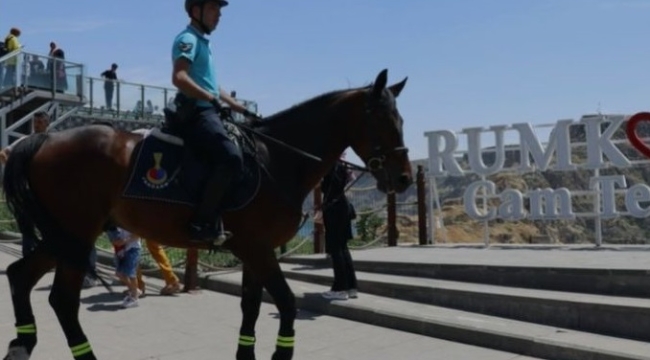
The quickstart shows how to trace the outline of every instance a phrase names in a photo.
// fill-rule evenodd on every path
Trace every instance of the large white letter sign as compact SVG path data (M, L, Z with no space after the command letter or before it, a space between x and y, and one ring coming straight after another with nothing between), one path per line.
M489 167L484 164L482 157L483 152L481 146L481 133L485 129L481 128L465 128L462 132L467 134L468 140L468 153L470 168L477 174L486 176L499 172L503 167L505 162L504 139L504 133L507 127L505 126L495 126L488 128L495 133L495 159L493 164Z
M458 140L456 136L453 132L447 130L426 132L424 136L428 137L429 151L429 167L428 171L431 176L440 176L445 175L445 170L452 176L463 176L463 170L455 159L454 154L458 146ZM444 148L440 150L440 143L444 142Z
M541 171L544 171L548 169L554 153L557 152L557 163L556 170L565 171L575 170L576 166L571 163L571 149L569 128L573 121L571 120L560 120L556 125L550 134L548 144L545 150L534 133L530 123L525 123L513 124L513 127L519 132L521 149L520 156L520 170L524 172L529 172L535 170L530 161L531 156L533 160L533 164Z

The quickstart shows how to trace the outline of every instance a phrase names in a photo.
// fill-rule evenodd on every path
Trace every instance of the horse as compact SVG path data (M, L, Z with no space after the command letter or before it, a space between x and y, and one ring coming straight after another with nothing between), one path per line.
M94 124L51 133L31 135L15 147L5 169L3 185L8 206L13 213L30 217L43 236L33 253L9 265L6 272L11 287L17 335L10 343L5 360L28 360L37 342L37 329L30 301L30 291L46 272L55 268L54 280L48 300L56 315L75 360L93 360L97 359L78 319L82 282L88 266L88 256L104 225L109 221L131 232L172 247L204 249L208 247L190 242L187 225L193 211L190 206L124 197L122 192L128 179L136 148L143 139L141 134L122 131L105 125ZM246 206L223 214L223 223L234 235L222 245L242 261L243 269L241 305L242 319L236 356L237 360L255 360L255 325L258 318L264 289L270 294L280 314L280 323L273 360L291 360L294 350L295 298L282 272L274 251L294 236L302 219L302 203L347 147L352 148L376 180L378 190L387 193L405 191L413 182L408 152L403 139L403 120L395 103L408 79L387 87L387 70L382 70L370 85L325 93L300 103L251 125L248 130L254 139L257 161L262 169L257 193Z

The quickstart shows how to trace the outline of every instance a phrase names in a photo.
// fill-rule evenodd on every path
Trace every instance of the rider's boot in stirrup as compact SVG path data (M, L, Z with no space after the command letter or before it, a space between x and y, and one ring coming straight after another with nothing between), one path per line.
M196 207L194 215L190 222L189 228L191 241L206 243L222 243L233 235L219 229L223 228L219 226L220 221L220 214L218 210L221 206L221 202L232 181L232 174L220 169L214 169L208 180L201 198L201 203Z

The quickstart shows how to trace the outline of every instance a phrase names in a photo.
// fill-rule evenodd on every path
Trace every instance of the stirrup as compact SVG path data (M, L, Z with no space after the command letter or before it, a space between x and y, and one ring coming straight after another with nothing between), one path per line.
M201 225L190 223L190 241L195 243L210 244L212 248L220 246L228 240L234 236L230 231L225 231L224 228L223 223L220 221L218 225L206 224Z
M211 242L215 240L219 235L219 231L217 230L216 226L208 223L201 224L197 223L189 223L190 240L191 242L204 243Z
M216 247L221 246L228 240L233 237L233 236L232 232L228 231L226 231L223 222L221 218L220 217L217 223L216 228L219 234L218 233L217 239L213 241L212 245Z
M216 240L213 241L213 245L216 246L221 246L228 240L233 237L233 236L232 232L228 231L223 231L222 229L216 239Z

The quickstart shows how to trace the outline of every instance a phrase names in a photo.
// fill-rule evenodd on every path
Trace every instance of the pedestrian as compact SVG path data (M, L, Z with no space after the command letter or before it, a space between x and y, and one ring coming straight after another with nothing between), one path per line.
M116 70L118 69L118 65L114 62L111 66L111 68L101 73L101 77L105 80L104 81L105 103L108 110L112 110L112 103L115 85L118 79L117 77Z
M15 87L17 84L17 68L18 58L16 55L5 60L4 63L5 71L2 85L5 87ZM12 52L17 51L22 47L20 43L18 38L20 37L21 33L20 29L14 27L10 29L9 33L6 37L4 41L4 51L8 54Z
M55 42L51 42L50 47L49 58L47 67L49 76L52 83L52 87L56 92L63 93L67 88L67 78L65 66L65 52L60 48L59 48Z
M106 234L114 248L114 262L116 270L115 274L127 288L126 295L121 305L125 308L135 307L139 306L138 299L142 295L141 291L138 287L138 283L136 273L140 258L141 248L140 240L138 236L116 226L108 223L105 227Z
M351 172L341 163L337 163L323 179L321 183L321 187L323 194L323 201L321 209L325 232L326 251L330 256L334 274L334 280L330 290L322 294L323 298L334 300L345 300L358 297L356 276L350 252L347 244L352 237L352 220L356 215L353 207L345 195L345 186L351 178Z
M170 261L165 252L164 248L156 241L145 239L145 244L154 261L157 263L166 285L160 290L160 295L172 295L180 292L181 288L179 279L174 272ZM140 267L138 267L137 276L139 289L140 289L144 295L145 290L145 285Z

